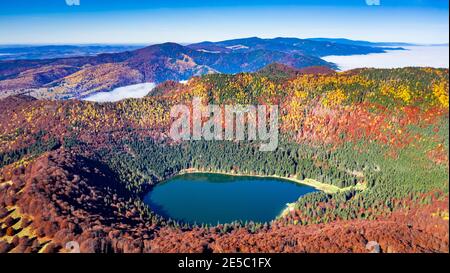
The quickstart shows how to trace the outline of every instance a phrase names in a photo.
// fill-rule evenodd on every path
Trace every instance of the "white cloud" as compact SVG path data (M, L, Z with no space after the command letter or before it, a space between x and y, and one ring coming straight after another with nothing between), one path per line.
M367 67L372 68L397 68L414 66L415 67L424 67L449 68L449 46L413 46L411 47L404 47L408 50L399 50L389 51L386 53L380 53L364 55L338 56L331 56L323 57L324 60L337 64L341 70L345 71L350 69Z

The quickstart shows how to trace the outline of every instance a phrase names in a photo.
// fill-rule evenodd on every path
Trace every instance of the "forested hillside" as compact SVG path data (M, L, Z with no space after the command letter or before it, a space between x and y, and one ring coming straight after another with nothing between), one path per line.
M61 251L68 238L82 241L83 250L101 252L163 252L167 251L216 252L242 251L261 252L275 251L364 252L365 242L377 239L385 252L448 252L449 106L448 69L414 68L392 69L363 69L337 73L322 69L304 71L275 65L258 72L232 75L216 74L193 77L185 85L172 82L163 83L148 97L101 104L75 100L61 101L36 100L26 96L9 97L0 101L0 195L1 219L0 251ZM242 174L274 175L302 180L309 178L342 189L334 193L316 192L300 198L286 215L269 223L231 223L214 227L188 225L158 216L142 203L142 196L154 185L188 168ZM171 124L170 107L180 103L190 104L193 97L201 97L205 103L278 105L280 110L280 144L275 152L260 152L256 141L210 141L173 142L167 135Z

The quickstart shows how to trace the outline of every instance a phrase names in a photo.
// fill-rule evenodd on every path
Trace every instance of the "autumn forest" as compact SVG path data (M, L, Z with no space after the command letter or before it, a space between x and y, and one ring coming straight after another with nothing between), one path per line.
M377 69L361 69L339 72L323 67L296 69L285 65L273 64L253 73L213 74L193 77L186 84L168 80L160 84L144 98L102 103L73 100L38 100L26 95L9 96L0 101L0 252L65 252L66 241L78 241L82 252L366 252L367 241L378 241L383 252L449 252L448 180L449 176L449 69L419 68ZM201 224L193 225L157 215L141 199L154 186L184 170L193 168L206 171L239 174L286 177L299 180L312 179L328 186L334 190L310 193L300 198L287 213L267 223L237 221L214 226ZM173 141L169 136L171 106L181 103L189 105L193 97L200 97L205 103L220 104L279 105L280 141L275 152L260 152L257 141Z

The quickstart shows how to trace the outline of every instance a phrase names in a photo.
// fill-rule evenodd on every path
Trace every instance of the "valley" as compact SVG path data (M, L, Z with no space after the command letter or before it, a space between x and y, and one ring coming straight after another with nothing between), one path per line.
M159 84L146 97L103 103L75 100L43 100L24 95L11 96L0 100L0 224L0 252L64 252L67 241L78 241L82 252L218 252L367 252L366 245L369 241L379 242L382 252L449 252L448 189L449 166L448 155L448 69L426 68L364 69L336 72L326 67L303 69L277 64L252 73L210 74L192 77L186 84L170 81ZM299 180L311 179L341 189L333 192L317 191L303 195L291 204L289 213L269 221L234 221L217 224L194 224L163 217L144 203L144 196L152 189L186 169L256 176L293 177ZM171 122L170 107L179 103L189 104L194 96L218 105L235 104L280 105L280 144L274 152L260 152L256 141L197 141L177 142L170 139L168 132Z

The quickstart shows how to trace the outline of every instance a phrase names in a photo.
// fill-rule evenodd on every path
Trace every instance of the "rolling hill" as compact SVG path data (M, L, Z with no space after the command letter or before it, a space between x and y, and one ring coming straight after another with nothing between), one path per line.
M160 83L169 80L179 81L188 79L194 76L215 73L225 73L232 74L244 72L255 72L272 63L278 63L296 68L302 68L312 66L321 66L331 68L336 68L334 64L324 61L319 57L327 55L342 55L376 53L385 52L382 48L289 38L261 39L255 37L217 42L206 42L184 46L174 43L168 43L153 45L135 50L116 53L106 53L93 56L84 56L65 58L26 60L16 60L0 61L0 97L17 94L26 93L42 98L54 98L58 99L79 98L99 91L109 91L114 88L131 84L150 82Z

